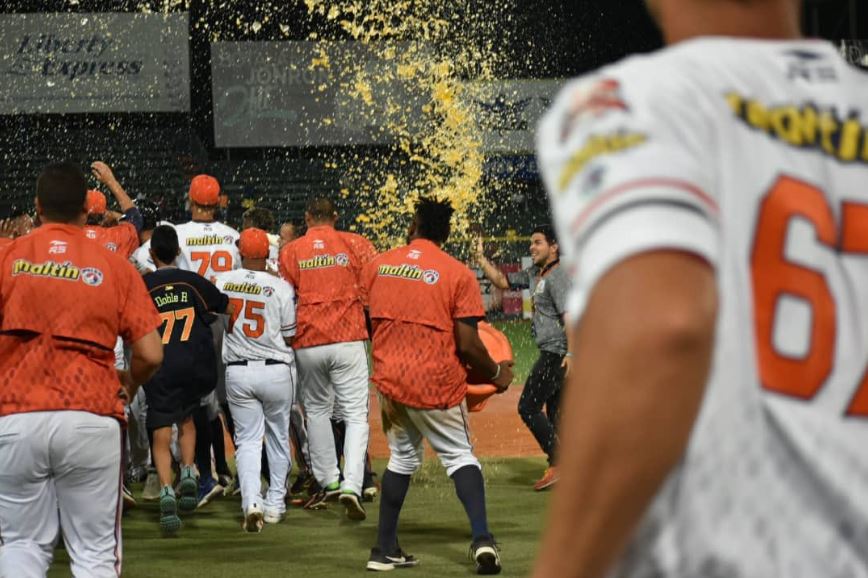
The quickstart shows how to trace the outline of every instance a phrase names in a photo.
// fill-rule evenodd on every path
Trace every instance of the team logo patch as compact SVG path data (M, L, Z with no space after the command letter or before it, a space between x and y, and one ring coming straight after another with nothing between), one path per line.
M81 269L81 281L87 285L95 287L102 284L104 276L101 270L91 267Z
M273 287L266 286L262 288L262 290L263 294L267 297L271 297L273 295L274 291Z
M335 260L338 265L346 267L349 263L349 258L346 254L342 253L340 253L335 256Z
M426 284L431 285L436 284L439 280L439 272L432 270L425 270L422 275L422 279Z
M564 119L561 132L561 140L565 141L574 127L586 119L599 117L610 111L616 110L627 111L628 107L622 96L619 80L614 79L603 79L590 86L578 91L573 96L567 114Z
M234 240L233 239L230 235L227 235L223 237L223 239L225 244L234 244Z
M113 252L117 252L118 246L114 243L106 243L105 247L109 250Z

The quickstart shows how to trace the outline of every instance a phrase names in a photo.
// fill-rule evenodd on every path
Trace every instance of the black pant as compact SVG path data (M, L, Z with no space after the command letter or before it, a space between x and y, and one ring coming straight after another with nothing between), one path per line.
M518 406L519 415L532 433L543 451L547 454L550 466L554 464L555 460L556 432L559 415L560 398L564 377L564 371L561 365L563 356L545 351L541 351L540 355L533 367L524 387ZM546 413L542 413L545 406Z

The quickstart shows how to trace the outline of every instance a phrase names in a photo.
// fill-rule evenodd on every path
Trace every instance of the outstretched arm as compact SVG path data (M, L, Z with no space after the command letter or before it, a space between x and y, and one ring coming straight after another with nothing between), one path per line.
M534 574L535 578L599 578L609 571L662 483L683 454L702 399L710 364L716 316L717 296L713 270L705 261L683 252L657 251L637 255L615 266L598 281L574 335L575 361L566 390L560 437L564 450L559 457L560 482L551 504L548 527Z

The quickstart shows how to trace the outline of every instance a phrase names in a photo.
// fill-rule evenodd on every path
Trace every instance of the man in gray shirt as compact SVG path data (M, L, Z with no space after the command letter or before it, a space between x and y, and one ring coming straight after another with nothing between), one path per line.
M543 451L547 454L549 465L542 478L535 483L534 489L540 491L552 486L558 479L555 459L556 433L562 384L570 368L571 354L563 319L570 283L568 275L560 266L558 246L553 228L547 224L534 229L531 236L530 250L533 266L508 277L487 260L483 253L481 242L477 245L475 257L486 278L495 286L501 289L530 289L533 303L532 334L540 351L540 355L533 367L524 387L518 408L521 418L533 434Z

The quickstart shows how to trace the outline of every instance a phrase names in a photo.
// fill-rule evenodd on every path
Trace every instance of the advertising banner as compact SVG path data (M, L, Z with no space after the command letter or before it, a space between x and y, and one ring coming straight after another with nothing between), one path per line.
M76 13L36 14L0 14L0 114L143 112L185 112L190 110L188 23L188 14Z

